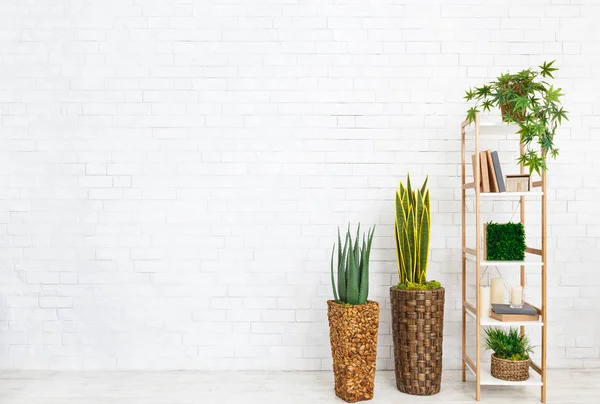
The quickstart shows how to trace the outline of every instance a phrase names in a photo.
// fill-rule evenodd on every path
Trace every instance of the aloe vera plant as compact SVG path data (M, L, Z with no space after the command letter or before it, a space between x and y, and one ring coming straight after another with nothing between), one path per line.
M427 186L427 178L420 189L412 190L410 178L408 175L406 188L402 181L396 193L395 206L395 236L398 266L398 272L400 280L399 287L403 289L435 289L441 287L438 281L427 282L426 277L430 240L430 226L431 222L430 195Z
M359 244L360 240L360 223L357 228L356 237L353 241L349 225L343 246L342 244L340 232L338 227L337 260L337 285L334 273L334 257L336 250L336 246L334 243L331 259L331 280L334 297L336 301L348 304L355 305L365 304L367 302L369 285L369 262L372 240L376 226L369 230L366 236L363 233L362 244Z

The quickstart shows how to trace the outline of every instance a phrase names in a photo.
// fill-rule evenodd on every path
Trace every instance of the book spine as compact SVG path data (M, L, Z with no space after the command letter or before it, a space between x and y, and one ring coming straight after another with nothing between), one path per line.
M498 187L499 192L505 192L506 190L503 176L499 159L498 152L494 150L491 154L494 167L495 170Z
M488 166L489 175L490 179L490 188L491 192L495 192L495 193L499 192L499 189L494 166L490 150L486 150L486 163Z
M476 174L476 154L473 154L472 157L473 175L473 180L475 186ZM481 173L479 173L479 182L480 190L483 192L482 182Z
M482 180L483 192L488 193L490 192L490 181L488 172L488 168L486 152L482 151L480 155L481 176Z

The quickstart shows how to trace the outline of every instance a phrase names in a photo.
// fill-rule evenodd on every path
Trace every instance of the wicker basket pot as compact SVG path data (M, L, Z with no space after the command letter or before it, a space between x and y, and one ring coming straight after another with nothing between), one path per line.
M509 103L505 103L507 104L502 104L500 105L502 120L504 122L506 122L505 116L509 115L513 116L515 120L520 121L524 121L526 116L526 111L516 112L514 110L514 106Z
M426 291L410 290L400 290L393 287L390 290L392 309L392 324L394 351L396 386L402 392L414 395L432 395L440 392L442 371L442 359L444 304L445 292L444 288Z
M374 383L376 364L378 330L379 322L379 304L371 300L362 305L347 305L328 300L328 316L330 331L330 339L333 362L333 367L335 383L335 392L337 396L347 402L354 402L372 399L374 392Z
M491 357L491 373L493 377L503 380L510 381L526 381L529 377L529 359L516 361L497 358L494 353Z

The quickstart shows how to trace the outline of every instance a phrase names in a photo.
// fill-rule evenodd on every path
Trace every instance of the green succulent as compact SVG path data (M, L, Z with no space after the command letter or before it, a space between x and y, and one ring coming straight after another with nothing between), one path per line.
M501 328L489 328L485 330L487 337L485 343L485 349L493 351L498 359L515 360L525 360L529 359L529 355L533 353L533 346L526 335L520 335L518 329L511 327L508 332Z
M350 305L356 305L365 304L368 298L369 282L369 263L371 247L375 226L368 230L368 234L362 236L362 244L359 244L360 238L360 223L357 228L356 237L353 241L349 225L343 246L342 244L340 232L338 227L337 260L337 283L335 278L334 259L336 247L334 243L331 259L331 280L334 298L338 302Z

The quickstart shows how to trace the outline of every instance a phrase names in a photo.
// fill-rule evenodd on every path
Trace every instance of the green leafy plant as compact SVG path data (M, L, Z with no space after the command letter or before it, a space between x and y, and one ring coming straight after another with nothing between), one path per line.
M563 120L568 120L568 112L562 107L560 99L563 95L560 88L556 88L546 80L554 78L553 73L558 70L554 65L555 61L542 63L539 71L529 68L514 74L502 74L496 80L482 86L469 89L466 93L464 98L468 101L476 101L474 105L467 110L466 120L470 123L474 121L476 113L483 111L489 111L494 107L500 107L503 121L508 123L513 122L519 125L519 133L521 142L525 147L524 153L519 157L518 162L529 168L530 174L535 171L539 174L547 169L546 158L548 153L555 159L559 152L554 143L554 139L558 126L562 124Z
M486 259L493 261L517 261L524 260L525 250L526 250L525 231L524 226L520 223L513 223L511 222L503 224L490 222L486 224Z
M334 257L336 249L336 245L334 243L331 259L331 280L334 297L337 302L353 305L365 304L368 298L369 280L369 263L371 247L375 226L369 230L366 237L363 233L362 244L359 245L360 237L360 223L357 228L356 237L353 242L349 225L346 235L344 244L342 245L340 232L338 227L338 239L337 250L338 254L337 267L337 285L334 274Z
M427 186L427 178L420 189L413 190L411 186L410 175L407 179L406 188L402 181L396 193L395 204L395 225L394 229L395 235L399 280L398 288L414 290L428 290L440 288L440 283L436 281L427 282L426 277L430 240L430 226L431 222L430 195Z
M489 328L485 330L487 337L485 343L485 349L493 351L497 358L516 361L529 359L529 355L533 353L534 346L530 343L528 337L524 335L520 335L518 329L511 327L509 331L499 328Z

